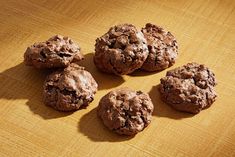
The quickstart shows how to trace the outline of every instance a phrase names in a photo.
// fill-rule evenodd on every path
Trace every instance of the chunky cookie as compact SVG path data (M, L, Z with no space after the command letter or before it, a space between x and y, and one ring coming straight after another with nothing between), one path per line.
M161 95L163 100L177 110L192 113L199 113L203 109L210 107L215 100L217 96L216 91L215 93L214 87L216 84L215 76L213 72L202 64L192 63L188 63L188 64L178 68L168 71L165 77L161 79L160 90Z
M94 95L96 92L98 87L96 82L90 73L83 68L74 63L73 63L63 70L59 70L49 75L46 79L44 83L44 89L43 93L44 99L45 104L54 108L57 110L62 111L72 111L77 110L81 107L84 107L88 105L94 99Z
M73 61L79 61L83 59L84 58L81 52L80 53L80 48L78 44L75 43L72 39L58 35L56 35L44 42L40 42L36 43L29 47L27 49L24 55L24 61L26 65L33 66L37 68L51 68L66 67Z
M128 88L122 88L110 92L101 99L99 103L98 110L98 115L102 120L105 126L109 128L111 130L119 134L129 135L133 135L141 131L150 124L151 120L152 114L154 107L150 98L149 95L144 93L140 91L134 91Z
M147 41L148 48L149 52L149 54L141 69L152 72L153 71L160 71L165 69L173 65L177 56L178 52L178 45L176 40L174 36L168 31L167 31L160 27L149 23L147 23L145 27L146 28L142 28L142 31Z
M117 74L118 75L128 74L141 67L146 59L148 55L148 50L145 38L141 31L137 30L135 26L131 24L121 24L123 25L118 25L110 28L108 32L101 37L96 39L95 50L94 62L97 68L104 72Z

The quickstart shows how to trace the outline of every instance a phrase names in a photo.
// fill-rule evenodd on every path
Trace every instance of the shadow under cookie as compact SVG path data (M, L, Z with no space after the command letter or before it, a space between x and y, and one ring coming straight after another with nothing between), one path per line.
M42 97L43 83L47 75L53 71L51 70L39 70L32 67L28 67L23 64L25 63L21 63L17 65L6 70L2 72L1 71L0 80L0 85L2 89L1 88L0 95L0 99L15 100L21 99L25 99L27 100L26 104L29 108L34 114L38 115L44 119L50 119L62 117L72 114L72 112L60 112L56 111L50 107L44 105L42 99ZM18 104L14 104L10 103L13 105L20 105Z
M124 83L125 80L120 76L115 75L113 74L109 74L99 71L94 64L93 60L94 54L92 53L88 53L90 54L85 54L84 57L85 59L77 63L80 64L78 65L84 66L87 71L89 71L97 82L98 84L98 90L109 89L115 87L117 87L123 83Z
M129 140L135 136L131 136L119 135L114 132L111 131L107 128L104 125L100 119L97 115L97 108L95 108L93 109L82 117L78 123L78 132L81 132L91 140L97 142L103 142L107 141L112 142L119 142Z
M157 73L159 73L165 70L165 69L160 71L156 71L150 72L139 69L135 70L134 72L130 74L127 74L131 77L139 77L153 75Z
M154 105L154 108L153 115L159 117L164 117L168 118L175 119L189 118L194 116L194 114L187 113L183 112L177 111L161 100L161 96L159 90L159 85L155 86L153 86L149 93L149 95Z

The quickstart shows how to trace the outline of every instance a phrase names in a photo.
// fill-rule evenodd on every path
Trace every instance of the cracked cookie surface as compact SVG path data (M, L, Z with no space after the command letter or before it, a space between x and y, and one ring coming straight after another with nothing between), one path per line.
M131 73L135 70L140 68L146 59L148 55L148 50L145 38L141 31L137 30L135 26L131 24L122 24L110 28L108 32L99 38L96 39L95 50L94 62L97 68L104 72L117 74L118 75L122 75Z
M97 112L99 117L101 118L105 126L109 128L111 130L119 134L128 135L133 135L141 131L150 124L151 120L152 114L154 107L150 98L149 95L144 93L140 91L135 91L128 88L121 88L112 91L107 94L100 100Z
M53 68L66 67L72 62L79 61L83 59L84 58L81 52L80 53L80 48L78 44L77 44L71 39L67 37L64 37L60 35L56 35L44 42L38 42L27 48L26 52L24 54L24 61L26 65L33 66L37 68Z
M145 27L146 28L142 28L142 31L147 41L148 48L149 52L149 54L147 58L141 68L142 69L146 71L160 71L165 69L173 65L174 64L178 54L178 45L176 40L174 36L168 31L167 31L161 27L148 23L147 23Z
M195 63L189 63L181 67L176 68L167 72L166 77L161 78L161 83L159 89L163 100L177 110L192 113L199 113L203 109L210 107L215 100L217 95L214 89L216 82L214 73L208 68L204 65Z
M45 104L54 108L57 110L64 111L73 111L77 110L81 107L86 107L94 98L94 94L96 93L98 85L92 76L88 71L84 70L84 67L78 66L77 64L73 63L63 70L59 70L49 75L46 79L44 83L44 92L43 90L44 102Z

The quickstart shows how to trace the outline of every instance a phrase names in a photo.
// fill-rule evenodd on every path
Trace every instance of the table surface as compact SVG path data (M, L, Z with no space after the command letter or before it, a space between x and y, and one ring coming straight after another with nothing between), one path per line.
M0 0L0 73L0 156L45 156L59 156L161 156L165 157L169 156L186 157L196 156L235 157L235 151L235 47L235 0L199 0L195 1L173 0L162 1L146 0L122 0L110 1L102 0L98 1L90 0L68 0L62 1L58 0L50 1L23 0L19 1L10 0L6 1ZM47 72L28 67L23 64L23 54L28 46L38 41L44 41L55 34L67 35L79 43L85 56L85 60L81 64L90 71L99 84L99 90L95 96L95 100L86 108L73 113L62 113L45 106L42 101L42 85ZM97 70L92 61L95 39L103 34L113 25L124 23L131 23L141 28L148 22L157 24L171 31L177 38L179 45L179 56L175 65L166 70L156 73L135 72L131 75L119 77L102 73ZM192 115L175 111L160 100L157 88L160 78L164 76L167 70L177 67L192 61L205 64L215 72L218 83L216 89L218 97L215 103L209 108L196 115ZM119 136L106 129L96 115L96 107L101 97L113 89L125 86L149 93L155 106L152 122L144 131L131 138Z

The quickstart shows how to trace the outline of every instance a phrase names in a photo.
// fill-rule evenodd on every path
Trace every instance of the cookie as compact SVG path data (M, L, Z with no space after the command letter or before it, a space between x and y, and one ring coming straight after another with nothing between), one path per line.
M100 100L97 112L98 112L98 115L102 120L105 126L111 130L119 134L126 135L133 135L141 131L150 124L151 120L152 114L154 107L150 98L149 95L144 93L140 91L134 91L128 88L121 88L110 92L106 95Z
M147 23L145 27L146 28L142 28L142 31L147 41L148 48L149 52L149 54L146 60L142 66L141 69L151 72L156 71L160 71L165 69L173 65L174 64L178 54L178 45L176 40L174 36L168 31L158 26L148 23Z
M215 100L217 95L214 89L216 82L215 76L213 72L208 68L204 65L195 63L189 63L181 67L176 68L167 72L166 77L162 78L160 86L160 92L162 96L163 101L170 105L177 110L192 113L198 113L202 110L206 108L210 107Z
M134 25L130 24L122 24L110 28L109 31L99 38L96 39L95 50L94 62L97 68L102 71L104 72L117 74L118 75L122 75L131 73L135 70L140 68L142 66L148 55L148 50L145 38L141 31L137 30L137 29Z
M67 37L64 37L60 35L56 35L44 42L40 42L36 43L31 46L29 46L24 54L24 60L25 64L29 66L33 66L40 69L41 68L53 68L66 67L73 61L79 61L83 59L84 58L81 52L80 53L80 48L78 44L77 44L71 39Z
M59 70L49 75L46 79L44 83L44 91L43 89L44 103L47 105L52 107L57 110L62 111L73 111L77 110L81 107L86 107L94 98L94 94L96 93L98 85L90 73L83 68L85 67L81 67L74 63L73 63L63 70Z

